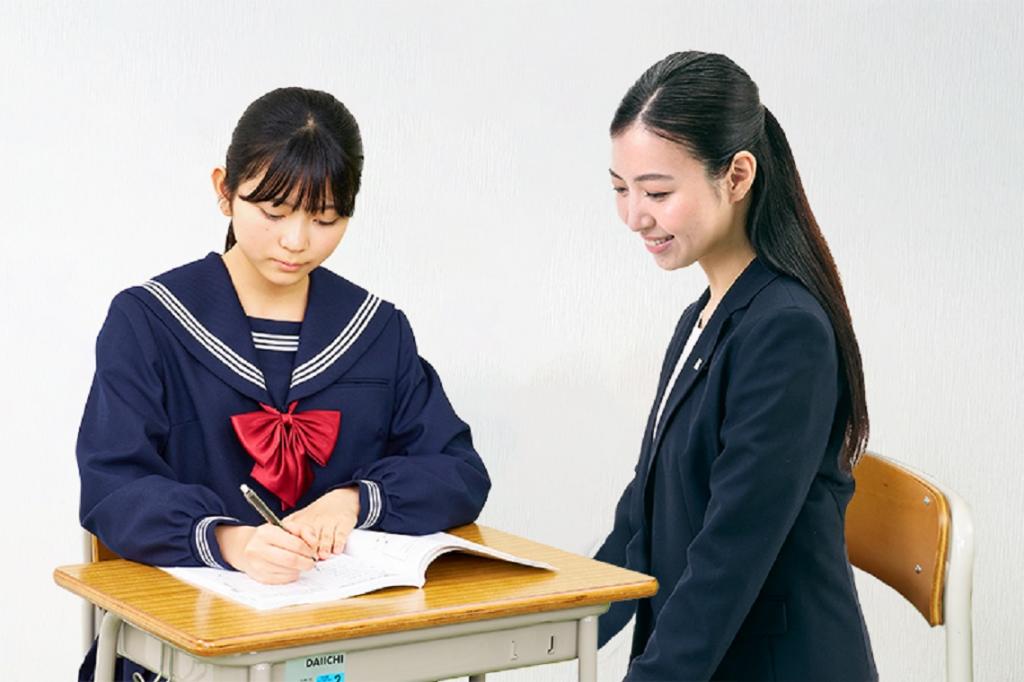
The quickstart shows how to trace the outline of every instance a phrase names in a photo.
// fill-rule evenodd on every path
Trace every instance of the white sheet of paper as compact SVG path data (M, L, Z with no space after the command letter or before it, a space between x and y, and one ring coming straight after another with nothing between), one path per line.
M166 572L184 581L259 610L264 610L293 605L328 602L398 585L422 587L420 576L431 561L441 554L457 550L547 570L557 570L549 564L521 558L477 544L443 532L424 536L411 536L369 531L354 530L350 536L344 554L317 563L319 570L307 571L294 582L282 585L267 585L256 581L243 573L203 567L160 567Z
M264 610L299 604L319 603L341 599L394 585L394 578L383 570L366 564L346 555L342 554L318 563L318 570L308 571L300 575L299 579L291 583L280 585L269 585L258 582L243 573L203 567L197 568L161 567L165 571L184 581L240 602L255 609Z

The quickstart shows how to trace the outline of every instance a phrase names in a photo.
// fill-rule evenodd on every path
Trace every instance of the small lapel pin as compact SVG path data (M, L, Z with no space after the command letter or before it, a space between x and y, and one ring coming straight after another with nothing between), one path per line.
M702 359L698 358L695 363L694 366L694 370L699 370L699 369L702 364Z

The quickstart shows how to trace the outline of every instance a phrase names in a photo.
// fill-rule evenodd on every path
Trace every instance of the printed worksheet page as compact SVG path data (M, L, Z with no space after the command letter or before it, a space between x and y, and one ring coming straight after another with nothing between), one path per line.
M260 583L243 573L203 567L197 568L162 568L167 572L184 581L259 610L264 610L299 604L319 603L341 599L388 587L405 584L401 579L370 563L342 554L317 563L316 569L303 573L296 582L280 585L268 585Z
M260 610L300 604L318 603L342 599L393 586L423 587L427 566L442 553L460 551L547 570L556 570L548 564L521 558L477 544L443 532L422 536L401 535L376 531L353 530L349 537L343 554L318 562L316 569L303 573L297 581L282 585L267 585L258 582L243 573L203 567L161 567L165 571L184 581Z

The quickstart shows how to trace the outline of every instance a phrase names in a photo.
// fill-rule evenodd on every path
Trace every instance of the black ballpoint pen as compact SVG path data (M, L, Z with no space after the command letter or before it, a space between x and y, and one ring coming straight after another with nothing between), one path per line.
M260 515L266 522L283 529L287 531L284 527L281 521L259 496L244 483L240 485L241 491L246 500ZM311 557L314 562L314 569L319 571L319 567L315 564L317 560L315 556Z

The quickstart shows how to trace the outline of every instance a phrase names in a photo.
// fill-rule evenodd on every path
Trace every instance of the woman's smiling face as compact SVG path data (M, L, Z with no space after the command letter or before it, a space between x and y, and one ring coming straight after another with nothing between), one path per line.
M720 179L709 178L702 162L693 157L685 148L656 134L639 124L635 124L612 138L612 164L609 170L616 197L617 210L622 221L642 238L647 249L661 268L669 270L685 267L736 242L736 229L743 231L742 223L737 227L735 204L730 199L726 185L727 173Z

